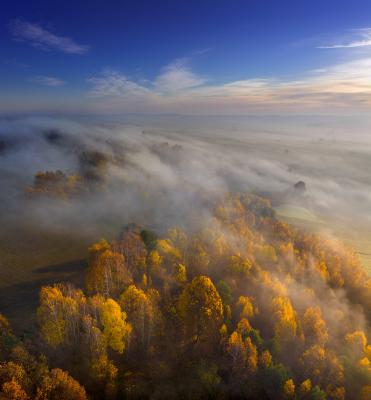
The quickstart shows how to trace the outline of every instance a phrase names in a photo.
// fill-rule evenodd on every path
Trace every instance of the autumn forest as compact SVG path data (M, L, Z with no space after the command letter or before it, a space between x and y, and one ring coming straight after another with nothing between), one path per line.
M208 225L197 231L187 231L173 226L164 236L135 224L126 225L116 239L109 242L105 238L90 246L84 287L75 287L67 282L41 287L37 315L40 343L16 337L5 317L1 316L0 359L1 399L29 399L141 398L168 399L178 398L317 399L370 399L371 347L366 336L371 304L370 292L371 284L353 251L335 241L324 240L318 236L304 233L277 219L269 201L255 195L234 193L221 197L213 205L213 215Z

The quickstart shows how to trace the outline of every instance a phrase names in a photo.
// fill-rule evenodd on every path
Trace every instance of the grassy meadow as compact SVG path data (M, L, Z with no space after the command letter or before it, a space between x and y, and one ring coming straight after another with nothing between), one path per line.
M313 232L317 232L334 235L356 250L365 269L371 277L371 230L366 227L357 226L356 228L349 225L342 221L338 221L321 216L317 216L312 213L306 208L286 204L284 204L275 208L278 217L296 226Z
M77 283L82 282L83 272L86 265L87 248L93 241L94 237L80 237L70 233L45 231L41 227L34 224L25 222L20 226L3 221L0 233L0 301L1 311L8 316L17 330L23 330L33 320L38 301L38 293L41 286L60 281L71 281Z

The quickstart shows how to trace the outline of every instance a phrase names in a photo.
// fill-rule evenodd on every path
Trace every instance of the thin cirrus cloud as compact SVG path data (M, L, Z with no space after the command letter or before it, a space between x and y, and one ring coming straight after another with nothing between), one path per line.
M352 31L353 35L357 36L350 39L349 41L349 38L346 42L342 43L338 43L327 45L318 46L318 48L325 49L331 49L354 48L358 48L362 47L371 46L371 28L364 28L360 29L357 29Z
M12 37L15 41L27 43L38 49L49 51L50 50L55 50L70 54L84 54L88 52L90 48L90 46L78 44L72 39L68 37L59 36L45 29L38 24L33 23L20 19L14 19L9 24L9 29Z
M28 79L28 82L33 83L39 84L45 86L54 87L58 87L62 86L66 84L66 82L58 78L50 76L35 76Z
M126 76L112 69L107 68L102 71L102 73L98 76L91 77L87 79L87 83L92 87L88 93L89 97L99 98L106 97L113 97L136 96L147 95L152 92L144 86L131 80Z
M368 110L371 106L371 57L365 57L307 72L299 78L294 79L281 79L273 77L258 77L224 83L212 83L189 69L184 63L177 61L164 68L153 81L134 81L117 71L107 70L100 74L87 80L90 87L88 94L97 109L109 111L152 112L182 112L199 114L206 113L224 113L228 114L252 112L309 111L322 111L331 109Z
M164 68L154 82L154 86L157 91L164 94L169 94L176 93L183 90L187 90L193 88L203 85L207 81L203 78L198 76L189 69L186 65L186 59L179 59Z
M98 76L88 78L87 81L91 86L89 93L89 97L105 97L146 96L150 97L163 96L175 96L180 93L202 85L206 82L203 78L198 76L186 66L187 59L178 59L163 68L160 73L153 82L145 81L136 82L121 74L117 71L109 69L104 69L102 73Z

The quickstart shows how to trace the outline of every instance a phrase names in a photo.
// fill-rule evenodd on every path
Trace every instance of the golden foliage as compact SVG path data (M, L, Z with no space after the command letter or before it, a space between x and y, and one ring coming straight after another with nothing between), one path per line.
M223 197L215 207L211 221L198 230L186 232L175 226L163 238L132 224L124 229L119 239L109 243L103 239L89 248L89 264L86 274L87 298L83 292L68 285L44 286L40 292L40 305L37 312L41 335L49 346L48 352L71 358L71 374L79 364L82 381L97 398L186 398L213 398L217 393L222 398L275 398L343 400L353 395L363 400L370 396L371 347L368 343L371 280L364 273L357 257L350 249L336 241L300 231L276 219L268 202L256 196L235 193ZM13 334L6 320L0 315L0 357L13 357L11 362L0 364L0 382L9 395L31 397L33 363L14 344ZM39 399L56 398L56 393L74 393L72 398L84 398L86 392L65 373L39 367ZM356 315L350 315L351 304L357 304Z
M295 385L292 379L288 379L284 384L283 390L286 397L289 398L293 398L295 394Z
M13 380L3 383L3 384L1 388L0 395L0 400L28 400L29 398L27 394L17 382L15 379L11 379Z
M52 369L48 375L44 376L41 382L36 395L35 400L86 400L87 398L86 393L84 388L66 372L59 369Z
M122 354L129 339L132 329L131 325L126 322L126 313L121 311L120 305L112 299L108 299L101 305L101 312L100 317L102 322L103 328L103 334L107 342L107 345L117 352Z
M179 301L179 312L185 323L187 336L193 340L197 341L203 338L211 337L218 332L223 321L223 305L220 297L211 279L205 276L198 276L193 279L191 283L186 286L181 295Z
M283 341L283 342L291 340L296 336L297 324L296 318L296 314L289 298L281 296L278 296L272 299L272 307L273 317L275 321L275 335Z

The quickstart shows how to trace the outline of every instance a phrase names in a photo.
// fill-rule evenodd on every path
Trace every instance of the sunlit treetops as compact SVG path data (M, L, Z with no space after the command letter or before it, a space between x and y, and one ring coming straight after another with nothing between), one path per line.
M42 288L37 316L41 335L48 356L57 368L66 370L84 386L86 391L101 398L230 398L265 399L368 399L371 386L371 346L368 340L371 303L370 292L371 284L354 252L339 242L300 231L277 219L268 201L253 195L235 194L226 196L214 206L209 223L199 229L187 231L175 226L162 236L136 225L128 225L114 241L101 240L90 247L84 288L79 289L67 284L58 284ZM1 338L0 347L7 363L17 341L5 319L0 319ZM22 379L5 378L3 392L31 393Z

